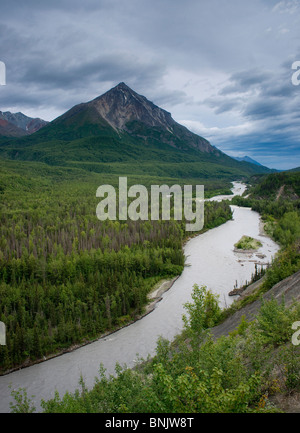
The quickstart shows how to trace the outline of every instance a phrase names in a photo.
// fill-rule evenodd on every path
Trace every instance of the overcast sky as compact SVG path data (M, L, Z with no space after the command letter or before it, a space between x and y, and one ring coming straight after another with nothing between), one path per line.
M39 0L1 0L0 33L0 60L5 62L7 70L7 86L0 86L0 111L24 112L28 116L52 120L76 104L94 99L122 81L157 105L171 112L174 119L205 138L230 156L250 156L265 165L280 169L289 169L300 165L300 86L292 85L292 63L300 60L300 0L53 0L49 1Z

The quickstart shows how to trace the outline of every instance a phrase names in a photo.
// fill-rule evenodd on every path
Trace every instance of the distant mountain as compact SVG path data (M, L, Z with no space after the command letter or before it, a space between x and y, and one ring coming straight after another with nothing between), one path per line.
M223 153L202 137L193 133L173 119L171 114L129 88L125 83L120 83L109 91L89 102L78 104L59 117L29 136L3 141L0 145L0 157L45 162L52 165L74 166L97 172L106 172L125 175L134 174L177 178L212 179L237 179L256 173L268 173L269 169L244 162L239 162Z
M0 135L10 137L12 136L17 137L29 135L37 131L46 125L48 122L43 120L39 118L32 118L27 116L20 112L16 113L6 112L0 112L0 119L2 128L0 130Z
M43 120L39 118L32 118L28 123L26 126L27 131L31 134L38 131L39 130L49 123L49 122Z
M0 136L11 137L20 137L26 135L25 133L24 135L24 130L18 127L4 119L0 118Z
M232 157L236 160L239 161L243 161L247 162L260 166L261 166L263 165L259 163L253 159L248 156L243 156L245 157Z

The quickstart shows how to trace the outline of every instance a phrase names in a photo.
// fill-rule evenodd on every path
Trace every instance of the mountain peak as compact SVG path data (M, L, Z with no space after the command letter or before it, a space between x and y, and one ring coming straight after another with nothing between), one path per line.
M174 120L169 112L159 107L145 97L137 93L129 87L123 81L102 95L89 102L80 104L74 107L54 122L67 125L74 125L73 129L78 128L84 125L90 124L95 131L97 128L106 128L108 125L115 130L119 136L122 131L144 142L154 142L158 145L167 144L171 146L186 150L193 148L206 153L213 153L219 156L220 152L215 148L205 139L193 133L183 126L179 124Z
M143 123L148 126L155 127L159 127L167 130L172 133L172 129L175 122L171 117L170 113L160 108L143 96L138 94L123 82L120 82L119 84L108 91L104 94L91 101L91 103L101 116L116 130L123 130L128 131L128 124L133 121L138 121Z
M130 87L125 84L127 83L121 82L116 86L114 87L117 89L126 89L133 90L129 88Z
M124 92L132 94L139 95L125 83L124 82L120 82L119 84L107 91L102 95L96 98L95 99L95 100L99 100L100 99L105 95L111 95L115 94L119 92Z
M255 160L248 156L245 156L241 157L232 157L238 161L243 161L247 162L260 166L262 166L262 164L261 164Z

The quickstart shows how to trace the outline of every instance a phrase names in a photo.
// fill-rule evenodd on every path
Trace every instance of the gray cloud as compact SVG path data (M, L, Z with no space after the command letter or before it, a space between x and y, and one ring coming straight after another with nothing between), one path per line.
M246 70L248 71L243 71L233 74L230 78L230 84L226 86L220 91L220 95L229 95L233 93L244 93L254 89L260 87L270 79L270 74L266 72L263 72L259 70Z
M245 109L243 114L252 118L253 119L259 119L263 118L272 117L273 118L281 115L282 113L282 107L279 103L279 101L274 98L273 99L265 100L259 100L249 104L247 106Z

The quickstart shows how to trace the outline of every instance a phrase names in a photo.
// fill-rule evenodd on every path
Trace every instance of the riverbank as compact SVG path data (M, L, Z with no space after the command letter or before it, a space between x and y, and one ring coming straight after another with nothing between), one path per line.
M178 275L174 278L169 280L162 280L157 283L154 287L152 291L148 295L149 302L144 308L144 312L132 320L123 325L106 332L93 339L89 339L80 343L72 345L66 348L62 349L57 352L48 355L36 360L25 361L20 365L0 373L0 377L4 376L19 370L50 360L71 352L105 338L129 326L152 312L155 308L157 303L162 300L162 295L172 287L172 286L179 277Z
M176 275L176 277L170 280L164 280L160 281L148 295L148 300L149 298L150 303L146 305L144 313L136 319L138 320L144 317L155 309L157 303L161 301L162 299L162 295L170 289L178 278L180 277Z
M31 366L36 365L74 351L78 349L106 338L122 329L127 327L151 313L155 308L157 303L162 300L162 295L171 288L180 275L179 275L174 278L169 280L160 280L147 295L149 301L143 308L143 313L137 316L133 319L104 333L103 333L96 337L91 339L87 338L81 342L58 350L35 360L25 360L20 364L3 372L0 372L0 377ZM182 241L182 247L183 249L190 240L199 236L225 223L230 219L232 219L232 215L231 213L230 218L215 227L205 228L198 232L189 233ZM189 264L185 264L185 266L189 266Z
M266 293L262 294L260 298L246 305L230 314L222 323L210 329L212 335L216 338L227 335L235 329L237 328L240 323L243 316L244 316L248 322L254 320L262 304L262 302L274 299L279 303L284 299L285 306L290 307L295 302L300 302L300 293L299 289L300 285L300 270L292 275L277 283L269 290ZM264 280L264 277L253 284L251 284L238 300L242 300L254 294L260 287Z

